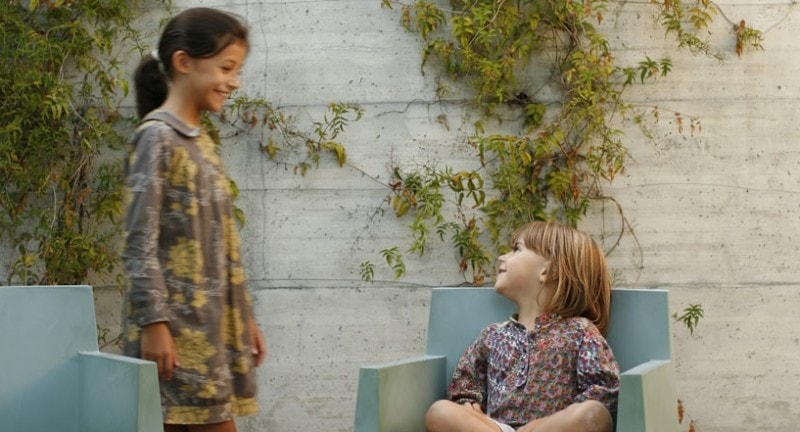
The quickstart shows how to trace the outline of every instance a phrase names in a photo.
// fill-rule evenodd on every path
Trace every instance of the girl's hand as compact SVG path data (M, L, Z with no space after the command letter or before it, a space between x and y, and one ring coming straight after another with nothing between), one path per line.
M483 414L483 412L480 404L476 402L466 402L462 404L468 409L473 410L482 414Z
M173 339L166 322L157 322L144 327L141 332L141 359L153 361L156 363L159 377L162 380L168 380L172 379L174 367L180 366L178 361L177 354Z
M267 348L265 339L254 319L252 317L248 322L248 324L250 329L252 353L254 358L254 363L256 367L260 366L263 362L267 355Z

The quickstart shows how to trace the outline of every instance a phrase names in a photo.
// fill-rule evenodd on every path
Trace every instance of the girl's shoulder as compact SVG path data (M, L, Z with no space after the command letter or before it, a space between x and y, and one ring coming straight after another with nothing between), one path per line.
M586 334L599 334L599 331L595 325L592 321L584 317L577 316L575 317L561 318L561 326L563 330Z
M499 331L512 324L512 320L507 320L505 321L492 323L483 328L480 334L481 337L486 337L487 335L495 333Z
M156 109L150 113L141 121L134 134L134 141L143 136L154 134L160 135L165 134L171 134L188 139L194 139L201 135L201 129L188 125L166 109Z

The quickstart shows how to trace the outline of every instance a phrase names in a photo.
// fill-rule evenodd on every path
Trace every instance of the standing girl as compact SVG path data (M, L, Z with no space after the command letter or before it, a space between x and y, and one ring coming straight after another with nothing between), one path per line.
M513 431L532 432L609 432L613 430L612 415L615 411L619 386L619 370L610 348L603 336L609 319L611 287L603 252L589 236L568 226L554 223L535 222L518 229L512 238L512 251L500 257L495 290L517 304L518 311L509 321L489 325L465 352L457 364L449 389L449 399L435 402L426 415L426 427L431 432L509 432Z
M159 374L165 431L236 431L233 416L252 414L258 410L254 369L266 356L266 344L254 320L252 298L246 287L240 254L237 228L232 215L232 196L229 182L213 142L200 125L203 111L220 112L228 96L241 85L239 75L248 51L247 27L228 13L206 8L187 9L170 20L163 32L156 51L142 60L135 73L137 112L142 121L132 140L132 150L125 167L129 197L125 220L126 240L123 258L129 282L126 297L124 353L156 362Z

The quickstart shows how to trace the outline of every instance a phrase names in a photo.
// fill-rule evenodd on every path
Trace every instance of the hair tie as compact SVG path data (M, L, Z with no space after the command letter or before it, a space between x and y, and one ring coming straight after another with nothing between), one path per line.
M161 60L159 56L158 51L157 49L153 49L150 54L151 56L157 63L159 71L164 75L167 75L166 72L164 64Z

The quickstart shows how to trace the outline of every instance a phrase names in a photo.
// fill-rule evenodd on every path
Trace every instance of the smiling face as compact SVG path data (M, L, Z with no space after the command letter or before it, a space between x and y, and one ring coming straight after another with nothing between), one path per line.
M188 76L194 103L199 111L205 111L220 112L232 92L240 87L240 73L247 54L247 46L241 42L236 42L228 46L212 57L204 58L191 58L188 65L190 69Z
M547 270L549 264L548 260L527 247L520 238L514 245L512 250L498 258L499 264L495 285L495 290L502 295L519 304L527 299L538 299L539 295L546 280Z

